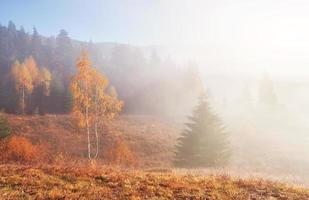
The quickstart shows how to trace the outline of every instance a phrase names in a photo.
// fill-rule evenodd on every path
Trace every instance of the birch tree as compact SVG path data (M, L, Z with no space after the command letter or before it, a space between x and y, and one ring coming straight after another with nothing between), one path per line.
M19 61L16 61L13 66L11 72L15 82L15 87L17 91L20 95L20 105L22 114L25 114L25 109L26 105L25 100L26 95L31 94L33 89L33 87L31 75L28 69L25 65L24 63L19 63Z
M113 119L120 111L123 105L124 104L115 97L110 96L106 93L106 89L109 85L107 78L92 67L87 52L83 51L81 56L78 60L77 65L77 74L72 78L71 87L73 98L73 109L72 113L75 118L78 119L78 124L81 128L85 128L87 135L87 140L88 158L93 159L97 158L99 150L99 140L98 127L100 124L102 122ZM91 138L94 134L95 138L95 153L92 153L91 146Z
M32 79L32 81L33 87L37 87L35 86L39 85L40 81L40 72L37 66L36 61L32 58L34 57L30 56L29 57L25 59L23 63L24 63L24 64L28 70Z
M43 67L40 71L39 81L40 85L43 89L43 93L45 96L49 96L50 94L50 85L52 78L52 76L49 70L45 67Z

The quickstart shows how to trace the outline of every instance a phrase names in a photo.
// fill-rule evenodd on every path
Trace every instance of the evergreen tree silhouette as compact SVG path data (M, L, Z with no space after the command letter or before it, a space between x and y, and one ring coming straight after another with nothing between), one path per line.
M192 116L189 118L189 122L185 124L186 127L178 141L176 148L176 157L174 163L177 167L186 167L190 168L199 167L213 167L225 165L230 155L228 138L225 129L220 120L211 110L208 101L207 95L204 93L200 96L198 105L195 109Z

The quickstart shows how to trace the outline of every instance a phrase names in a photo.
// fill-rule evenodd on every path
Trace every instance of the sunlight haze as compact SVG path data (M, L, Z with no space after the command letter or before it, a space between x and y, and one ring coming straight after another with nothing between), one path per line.
M95 0L90 2L82 0L72 1L46 1L42 2L30 1L21 3L15 0L1 6L0 18L3 24L10 20L16 21L17 25L23 25L29 32L35 25L43 35L54 35L60 28L67 28L71 37L75 39L98 42L112 42L125 43L145 46L150 45L165 46L180 50L173 57L178 60L196 60L204 74L210 67L211 71L216 69L248 74L257 73L261 74L266 71L274 76L283 77L293 77L302 79L308 77L306 70L309 64L307 52L309 52L309 29L307 25L309 21L309 2L302 0L263 0L259 1L251 0L237 0L233 1L225 0L212 1L208 0L180 1L173 0L145 1L134 0L116 1ZM28 13L26 17L15 19L24 12ZM58 3L63 5L60 9L55 7ZM15 16L10 15L8 11L18 14ZM36 12L30 12L26 11L34 8ZM42 23L42 18L47 23ZM50 17L54 18L51 22ZM12 8L14 4L18 5Z
M309 0L40 0L0 0L0 199L141 199L207 199L211 200L296 199L302 200L309 199Z

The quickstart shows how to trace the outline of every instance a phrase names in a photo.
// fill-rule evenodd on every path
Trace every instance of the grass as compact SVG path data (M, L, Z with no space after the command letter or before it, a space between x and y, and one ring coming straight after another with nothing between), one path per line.
M13 199L56 199L119 199L123 200L130 199L151 199L155 200L172 199L211 199L226 200L233 199L237 200L258 199L301 199L309 199L309 189L298 186L246 176L244 167L235 170L227 169L232 176L224 175L225 171L196 170L172 169L171 161L173 156L175 142L180 129L179 124L151 117L141 116L120 116L108 126L100 128L100 156L96 164L94 163L85 165L85 154L86 150L85 133L76 127L73 120L68 115L25 116L5 115L12 129L12 134L25 136L35 143L38 142L49 145L52 150L50 154L63 153L64 158L52 165L21 165L3 163L0 167L0 200ZM107 144L117 137L123 137L142 162L139 170L117 168L104 166L103 152ZM269 179L269 175L263 175L257 176ZM273 174L277 178L272 180L284 180Z
M104 160L103 155L109 144L118 138L123 138L128 144L131 149L137 156L142 167L170 167L173 156L175 142L180 129L178 125L167 120L154 117L144 116L121 115L109 124L105 126L99 127L100 142L99 155L98 159ZM12 135L22 135L29 139L34 143L39 142L48 145L53 152L52 154L62 153L66 157L78 160L86 157L87 154L86 133L78 128L75 123L69 115L24 116L10 115L5 115L12 130Z
M239 179L224 175L211 175L203 176L184 174L179 174L175 172L156 172L146 171L124 170L106 167L102 167L98 168L82 166L67 167L61 166L46 166L42 167L36 166L8 165L0 165L0 199L124 199L122 200L131 199L216 199L220 200L231 199L239 200L256 199L309 199L309 189L306 189L274 182L255 179Z

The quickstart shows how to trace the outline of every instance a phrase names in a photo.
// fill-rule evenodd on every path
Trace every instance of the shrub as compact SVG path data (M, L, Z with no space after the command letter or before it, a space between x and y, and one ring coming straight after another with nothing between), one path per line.
M47 147L43 145L39 144L33 144L26 138L22 136L12 136L12 137L2 143L1 147L2 147L3 151L2 156L1 154L3 160L10 161L26 163L34 163L40 161L46 160L47 156Z
M9 126L6 120L2 118L0 118L0 139L2 139L10 135L11 131Z
M109 164L123 166L136 166L138 163L137 157L135 155L131 150L126 142L122 139L117 139L114 143L107 148L104 154L104 156L106 160Z

